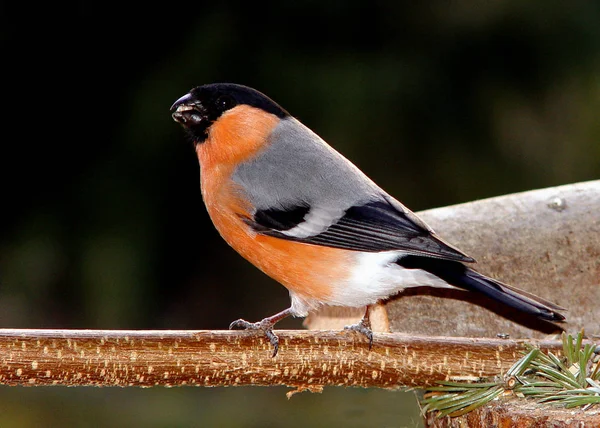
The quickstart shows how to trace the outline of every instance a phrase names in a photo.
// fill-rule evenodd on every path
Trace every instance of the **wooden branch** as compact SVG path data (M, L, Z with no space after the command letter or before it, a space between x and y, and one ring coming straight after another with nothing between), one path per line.
M320 391L325 386L355 386L393 389L401 387L422 387L440 380L470 380L502 374L522 355L523 342L514 340L432 337L411 337L399 334L376 334L371 352L364 339L350 332L278 331L281 345L278 356L272 359L270 344L263 338L246 331L141 331L0 329L0 384L15 385L112 386L197 386L286 385L302 390ZM535 345L560 354L560 341L537 341Z

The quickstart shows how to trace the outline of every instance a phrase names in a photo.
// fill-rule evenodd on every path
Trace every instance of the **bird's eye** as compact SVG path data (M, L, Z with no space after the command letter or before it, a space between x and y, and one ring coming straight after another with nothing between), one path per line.
M224 94L218 97L216 101L216 106L219 110L224 112L225 111L235 106L235 100L229 95Z

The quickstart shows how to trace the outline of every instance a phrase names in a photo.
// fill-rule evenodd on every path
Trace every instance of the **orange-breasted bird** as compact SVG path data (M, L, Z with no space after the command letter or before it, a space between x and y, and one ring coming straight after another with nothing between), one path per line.
M552 321L562 321L561 307L537 296L480 274L465 264L475 262L472 258L445 242L416 215L378 186L354 165L313 132L267 96L249 87L228 83L218 83L196 87L175 102L171 108L173 119L181 124L194 143L200 166L201 190L207 210L216 228L227 243L246 259L289 290L291 301L289 308L255 323L239 319L229 327L259 330L267 336L277 353L279 340L272 330L275 323L288 316L306 316L309 311L324 305L366 307L365 315L359 323L348 328L364 334L371 344L373 339L369 319L369 306L406 288L419 286L452 287L480 293L518 310Z

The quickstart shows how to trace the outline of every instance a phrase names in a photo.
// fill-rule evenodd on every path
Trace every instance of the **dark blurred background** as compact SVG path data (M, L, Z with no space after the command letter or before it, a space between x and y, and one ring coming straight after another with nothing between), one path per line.
M38 5L0 2L0 29L3 113L0 176L2 184L0 235L0 328L222 329L239 316L255 321L285 308L290 303L285 289L244 261L219 238L205 211L199 191L199 172L194 150L168 112L171 104L195 85L224 81L246 84L265 92L355 163L372 178L414 211L514 192L600 178L600 6L599 2L444 1L430 2L222 2L204 2L109 6L101 1ZM412 395L377 391L326 389L324 394L284 400L284 389L167 390L63 389L1 388L0 426L83 425L91 419L103 426L211 426L330 426L337 421L347 426L415 426L418 413ZM281 327L299 328L302 320L290 320Z

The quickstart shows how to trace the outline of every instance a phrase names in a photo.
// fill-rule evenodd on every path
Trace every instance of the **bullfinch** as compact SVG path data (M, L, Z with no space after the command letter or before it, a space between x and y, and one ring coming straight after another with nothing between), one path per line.
M241 319L233 322L230 327L256 330L267 336L273 346L273 357L278 351L278 339L272 330L275 324L287 316L306 316L310 311L325 305L367 308L361 322L345 328L364 334L372 345L373 338L369 320L369 306L389 297L408 287L424 286L457 288L483 294L505 305L549 321L562 321L561 306L481 274L466 265L475 260L444 241L416 215L382 189L347 159L266 95L249 87L226 82L196 87L176 101L171 108L172 118L182 126L194 144L200 166L201 192L208 212L216 228L225 241L247 260L288 289L291 299L291 307L253 324Z

